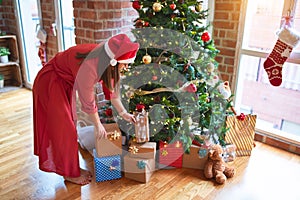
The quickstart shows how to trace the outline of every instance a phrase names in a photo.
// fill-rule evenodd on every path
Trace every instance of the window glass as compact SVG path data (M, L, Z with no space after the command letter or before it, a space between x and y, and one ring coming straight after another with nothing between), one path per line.
M298 0L296 4L295 13L293 17L293 28L300 33L300 4L299 0ZM295 52L300 53L300 45L299 45L292 51Z
M263 51L267 52L274 46L277 37L275 33L280 27L281 20L282 16L282 12L284 4L284 0L252 0L248 2L246 18L243 43L243 48L253 50Z
M296 11L290 14L293 18L292 28L300 33L300 0L249 0L245 17L245 21L242 50L240 56L239 71L237 80L237 84L235 104L237 110L244 113L252 113L257 115L257 122L256 126L257 130L271 135L276 134L300 142L300 106L299 102L300 96L300 44L293 49L293 53L288 60L283 63L282 68L282 81L281 85L276 87L271 85L263 65L268 55L273 49L278 38L275 33L279 30L282 23L283 17L287 16L287 9ZM290 6L295 4L295 8Z

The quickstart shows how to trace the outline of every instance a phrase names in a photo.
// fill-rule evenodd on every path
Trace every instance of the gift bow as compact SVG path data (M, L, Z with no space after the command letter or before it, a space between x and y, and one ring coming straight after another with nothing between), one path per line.
M208 150L204 148L203 149L201 148L198 152L198 154L200 158L204 158L208 153Z
M116 140L120 138L120 133L118 131L114 131L110 136L110 140Z
M133 155L134 154L138 153L139 149L135 146L130 146L129 149L129 153L130 151Z
M164 149L161 154L163 156L167 156L168 155L168 151Z
M139 160L141 161L137 161L137 167L140 169L145 169L146 163L144 160Z
M117 166L119 165L119 161L117 160L113 160L110 166L109 167L110 172L111 171L116 170Z

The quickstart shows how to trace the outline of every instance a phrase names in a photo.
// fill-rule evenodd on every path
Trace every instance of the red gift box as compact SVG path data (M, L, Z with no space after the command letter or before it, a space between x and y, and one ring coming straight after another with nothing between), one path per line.
M182 168L182 164L183 154L184 153L182 143L178 141L169 144L166 142L160 141L159 144L159 164L160 164L164 166L169 166L178 168Z

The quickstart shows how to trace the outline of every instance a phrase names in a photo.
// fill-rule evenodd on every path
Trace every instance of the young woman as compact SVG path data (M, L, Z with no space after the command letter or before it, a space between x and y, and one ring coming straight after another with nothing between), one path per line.
M77 137L76 126L76 104L75 95L77 91L82 106L82 110L88 114L95 127L95 136L98 138L106 137L106 132L100 121L98 113L98 109L95 102L94 85L100 81L111 91L111 100L112 104L119 113L126 121L135 122L135 117L127 112L121 102L119 94L119 86L120 72L129 66L127 65L133 62L139 47L139 43L134 43L124 34L119 34L100 44L83 44L72 47L65 51L57 54L47 63L43 67L39 72L34 82L33 89L34 152L39 158L39 167L42 171L53 172L64 177L65 180L82 185L88 184L91 180L91 172L84 170L79 167L79 161Z

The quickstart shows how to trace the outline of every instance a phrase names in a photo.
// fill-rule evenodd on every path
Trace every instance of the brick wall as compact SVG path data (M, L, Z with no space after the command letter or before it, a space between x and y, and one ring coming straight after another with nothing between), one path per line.
M2 4L0 4L0 29L1 31L5 31L8 34L17 34L17 22L16 17L14 14L14 2L16 1L2 1Z
M79 0L73 0L75 23L76 44L85 43L98 43L111 36L121 32L125 32L130 31L133 27L133 20L136 18L137 14L133 9L131 4L132 4L129 0L117 1L109 0L111 1L103 0L95 1L89 0L85 1Z
M234 89L235 81L235 77L238 65L238 53L237 49L239 49L239 28L240 12L242 4L242 0L215 0L215 6L213 26L213 38L215 42L216 47L220 50L220 54L218 55L216 59L219 63L219 68L221 79L225 81L228 80L231 84L231 88L234 93Z
M111 36L121 32L126 32L133 28L132 23L136 17L136 13L131 5L132 3L128 0L116 1L118 0L73 0L74 14L75 22L75 26L76 44L89 43L98 43ZM56 54L58 50L57 39L51 32L51 26L55 21L55 11L54 2L49 0L40 0L42 9L42 16L44 29L48 32L47 49L47 54L48 60L52 58Z
M40 0L41 10L42 20L43 28L46 30L47 34L47 49L46 47L47 58L48 60L52 58L58 51L58 46L57 37L53 35L52 30L52 23L55 23L55 18L56 20L55 13L54 0Z

